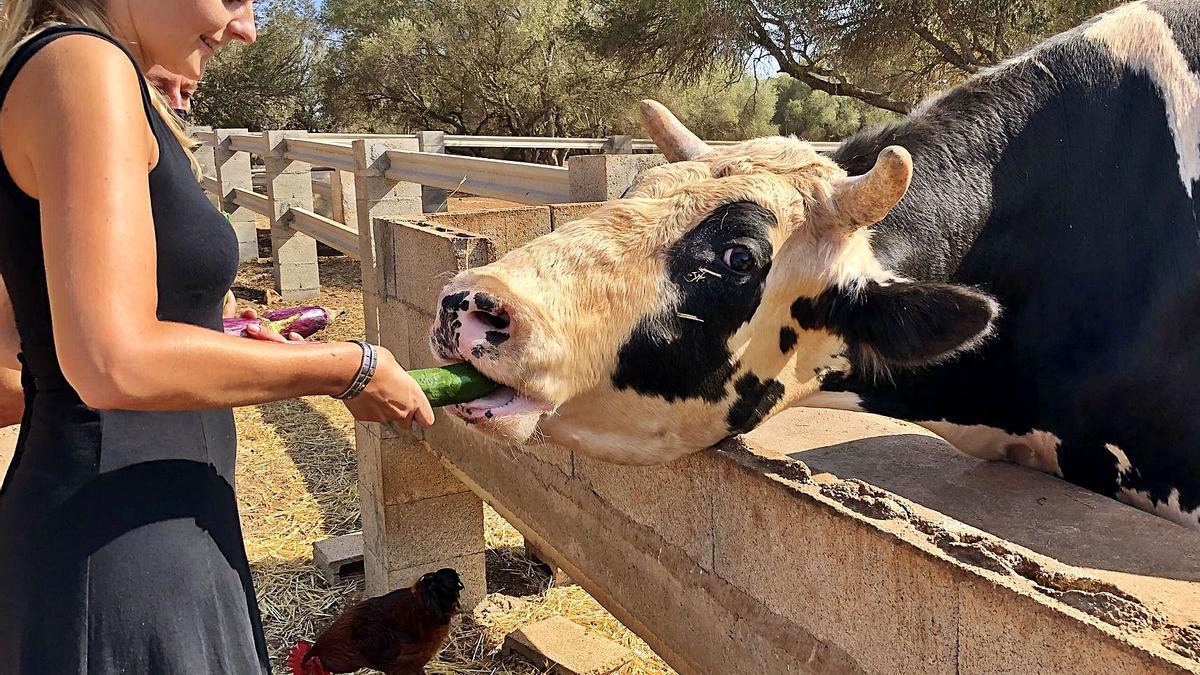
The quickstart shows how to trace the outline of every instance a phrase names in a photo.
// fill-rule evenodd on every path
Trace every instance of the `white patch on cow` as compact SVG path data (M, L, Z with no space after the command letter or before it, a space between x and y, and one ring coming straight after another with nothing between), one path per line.
M849 392L818 391L810 395L798 400L794 405L798 407L829 409L856 412L863 412L862 400L859 395Z
M963 425L942 421L917 421L916 423L930 430L964 453L982 459L993 461L1008 461L1061 477L1062 473L1057 453L1062 440L1052 433L1038 430L1019 435L1013 434L997 428L983 425Z
M1177 488L1173 488L1165 501L1153 502L1148 491L1135 489L1126 486L1136 471L1126 453L1114 444L1106 443L1105 448L1117 459L1117 480L1118 490L1116 497L1119 501L1193 529L1200 529L1200 506L1190 511L1184 511L1180 502L1180 494Z
M1122 482L1125 475L1132 469L1132 465L1127 455L1122 449L1115 445L1107 442L1104 447L1117 459L1118 483Z
M1193 529L1200 529L1200 507L1189 511L1183 511L1180 502L1180 494L1178 489L1172 489L1167 500L1155 502L1151 499L1147 491L1124 488L1120 488L1117 497L1119 501Z
M1154 82L1164 100L1170 126L1177 150L1180 176L1189 197L1193 197L1193 184L1200 180L1200 75L1191 72L1173 37L1171 29L1161 16L1139 2L1121 7L1105 15L1083 32L1086 38L1106 46L1117 62L1146 75Z

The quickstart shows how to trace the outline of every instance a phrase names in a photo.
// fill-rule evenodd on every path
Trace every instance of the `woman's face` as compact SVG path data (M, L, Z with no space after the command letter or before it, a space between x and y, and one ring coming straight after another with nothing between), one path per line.
M143 69L158 65L181 76L196 80L200 78L207 63L216 50L237 39L248 44L256 40L253 0L109 0L109 16L122 35L141 55Z

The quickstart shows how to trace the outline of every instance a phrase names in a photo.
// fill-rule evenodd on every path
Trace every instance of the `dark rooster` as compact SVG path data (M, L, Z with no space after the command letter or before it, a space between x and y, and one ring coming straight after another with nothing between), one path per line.
M459 609L459 598L463 585L456 570L445 568L422 576L411 588L398 589L382 596L365 600L345 611L312 643L300 640L290 653L287 663L293 675L326 675L330 673L348 673L366 667L381 671L387 675L423 675L425 666L439 650L448 635L450 619Z

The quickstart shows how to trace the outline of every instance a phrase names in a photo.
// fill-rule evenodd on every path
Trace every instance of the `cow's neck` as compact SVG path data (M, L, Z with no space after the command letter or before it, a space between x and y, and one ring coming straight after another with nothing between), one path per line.
M861 134L843 143L833 158L852 175L860 175L872 167L880 151L893 144L906 148L913 157L914 173L910 191L885 219L872 227L872 246L882 265L912 279L943 280L952 277L977 237L994 214L996 173L1003 170L1001 156L1021 139L1029 99L1044 97L1044 88L1025 73L1013 73L1009 76L1022 81L998 96L995 89L963 87L949 92L899 123Z

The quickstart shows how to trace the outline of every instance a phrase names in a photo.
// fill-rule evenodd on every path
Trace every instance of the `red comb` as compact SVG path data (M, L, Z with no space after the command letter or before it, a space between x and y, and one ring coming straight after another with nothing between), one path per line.
M324 668L319 659L315 657L305 659L314 645L304 640L299 640L289 653L286 664L293 675L330 675Z

